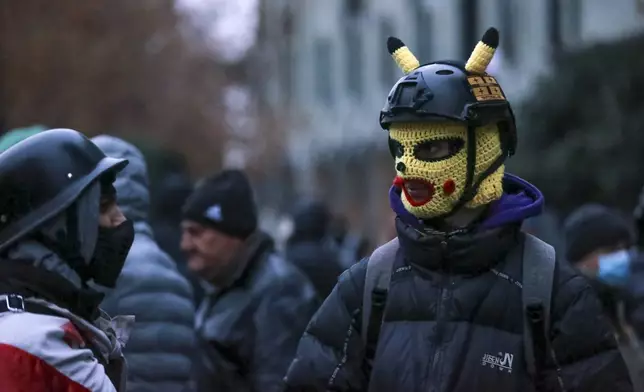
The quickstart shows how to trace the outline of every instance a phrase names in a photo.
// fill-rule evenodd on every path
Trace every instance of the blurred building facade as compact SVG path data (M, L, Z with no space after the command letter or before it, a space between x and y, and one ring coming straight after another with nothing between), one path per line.
M402 39L422 62L444 59L466 60L475 44L488 26L496 26L501 32L501 46L489 71L499 78L509 99L517 102L530 91L530 87L561 51L574 49L602 40L611 40L642 31L644 24L641 2L633 0L396 0L261 0L260 5L260 30L256 64L261 64L258 83L263 102L285 118L287 155L284 162L292 176L292 195L324 197L337 212L345 215L354 229L359 230L376 242L382 242L394 236L392 214L388 205L387 192L394 175L393 164L387 148L387 135L378 125L378 114L392 85L401 75L386 49L386 37L393 35Z

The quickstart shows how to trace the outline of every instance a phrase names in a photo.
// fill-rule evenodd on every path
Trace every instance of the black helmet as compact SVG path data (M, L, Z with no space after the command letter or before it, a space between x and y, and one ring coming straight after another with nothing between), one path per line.
M100 149L81 133L70 129L52 129L30 137L18 143L0 154L0 232L0 254L19 240L32 233L44 223L65 210L79 198L81 193L101 177L109 172L115 174L128 164L127 160L107 157Z
M393 37L388 38L387 46L394 59L406 74L394 85L380 114L379 120L382 128L388 130L391 124L398 123L447 121L464 123L467 127L468 137L468 171L464 193L452 212L453 213L474 197L481 182L502 165L506 158L514 154L517 142L515 119L509 103L495 78L487 74L485 70L499 43L498 31L491 27L484 34L467 63L454 61L440 61L420 65L418 61L400 39ZM478 127L495 123L499 127L502 155L474 180L474 170L476 158L475 141L475 131ZM390 138L390 149L395 156L395 147Z
M440 121L453 121L462 122L474 128L493 123L500 123L500 129L508 143L506 153L512 155L516 147L516 129L515 120L509 103L504 98L494 99L499 95L492 95L491 87L496 94L503 94L495 79L488 75L471 74L465 70L465 64L452 61L442 61L423 65L399 80L390 91L385 105L380 114L380 126L387 130L392 123ZM478 89L487 89L489 100L478 99L474 92Z
M506 156L514 155L517 143L515 119L510 105L496 79L486 73L468 72L465 62L449 61L439 61L420 66L402 78L394 85L380 114L380 126L387 131L392 123L440 121L453 121L466 123L469 129L493 123L500 125L502 147ZM490 28L479 43L495 49L498 45L498 33L496 29ZM388 50L393 54L398 50L406 46L398 39L391 36L388 42Z

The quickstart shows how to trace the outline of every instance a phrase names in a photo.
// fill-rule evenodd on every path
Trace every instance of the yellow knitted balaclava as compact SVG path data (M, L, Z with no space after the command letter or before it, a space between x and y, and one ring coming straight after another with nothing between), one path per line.
M457 123L402 123L391 125L390 136L395 144L401 146L402 156L396 158L397 175L395 183L403 190L402 200L406 209L418 218L427 219L447 214L451 211L463 194L467 172L467 129L465 125ZM495 124L476 129L476 164L474 174L474 180L497 159L502 153L498 129ZM487 204L501 197L504 167L503 165L482 181L477 193L464 207L471 208ZM440 160L419 159L419 150L438 140L449 140L461 148L452 155ZM399 162L406 169L401 173ZM419 195L417 200L413 195Z
M394 184L402 189L401 197L405 208L419 219L429 219L442 216L452 212L464 193L467 180L468 138L467 123L453 122L428 122L392 123L389 128L392 150L396 156L395 163L397 175ZM503 153L498 124L489 124L475 129L475 168L473 172L473 184ZM477 44L465 67L470 75L481 75L467 78L477 99L484 93L493 95L492 99L504 98L501 91L487 88L479 89L476 85L496 84L496 80L485 73L486 68L493 56L496 45L490 46L482 41ZM501 165L481 182L477 192L463 207L470 208L485 205L503 196L502 181L505 166ZM407 74L419 67L419 62L407 47L398 40L398 49L392 52L392 56L400 68ZM443 153L437 156L432 154L438 149L442 149Z

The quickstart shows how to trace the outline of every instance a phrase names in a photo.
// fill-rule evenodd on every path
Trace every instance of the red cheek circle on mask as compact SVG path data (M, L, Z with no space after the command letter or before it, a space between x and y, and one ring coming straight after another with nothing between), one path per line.
M402 177L396 176L393 182L393 185L399 188L402 188L404 183L404 181Z
M443 185L443 191L446 195L450 195L456 190L456 186L455 182L451 179L449 179L445 181Z

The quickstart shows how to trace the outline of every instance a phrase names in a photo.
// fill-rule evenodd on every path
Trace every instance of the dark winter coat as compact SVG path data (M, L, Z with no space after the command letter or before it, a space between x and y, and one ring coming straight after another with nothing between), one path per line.
M173 260L159 248L153 238L151 229L147 223L147 212L149 205L149 195L147 185L147 169L141 153L131 145L119 139L107 136L100 136L92 140L108 155L128 159L130 163L124 171L120 173L115 183L119 205L128 218L134 221L136 235L115 289L106 297L101 306L110 315L136 315L135 326L124 350L128 366L128 392L173 392L190 390L196 339L194 327L195 310L191 288L187 280L179 273Z
M307 276L314 286L320 299L320 303L330 294L343 270L339 264L337 248L325 241L299 241L295 240L289 242L286 249L286 259L291 262L296 266Z
M298 341L317 306L316 292L310 282L298 269L275 254L272 241L265 233L257 232L247 239L244 249L235 262L239 267L229 283L208 293L198 310L197 325L204 357L200 362L204 367L202 372L204 376L200 383L200 391L235 392L270 392L283 390L283 377L295 353Z
M396 223L400 247L395 261L390 290L370 382L361 339L361 306L367 261L362 261L344 273L335 289L314 317L300 343L296 357L287 374L287 391L368 391L372 392L413 391L469 392L474 391L535 391L527 372L523 355L523 318L520 282L522 269L522 260L507 260L506 255L518 244L517 235L522 219L540 213L543 198L537 189L514 176L507 176L504 185L506 194L488 208L487 219L469 230L447 234L433 231L407 213L402 207L398 189L391 189L391 203L398 216ZM609 324L602 314L599 303L591 287L569 267L558 263L556 268L551 315L551 340L557 363L548 358L543 376L547 391L558 391L557 368L566 391L632 391L624 361L619 353Z

